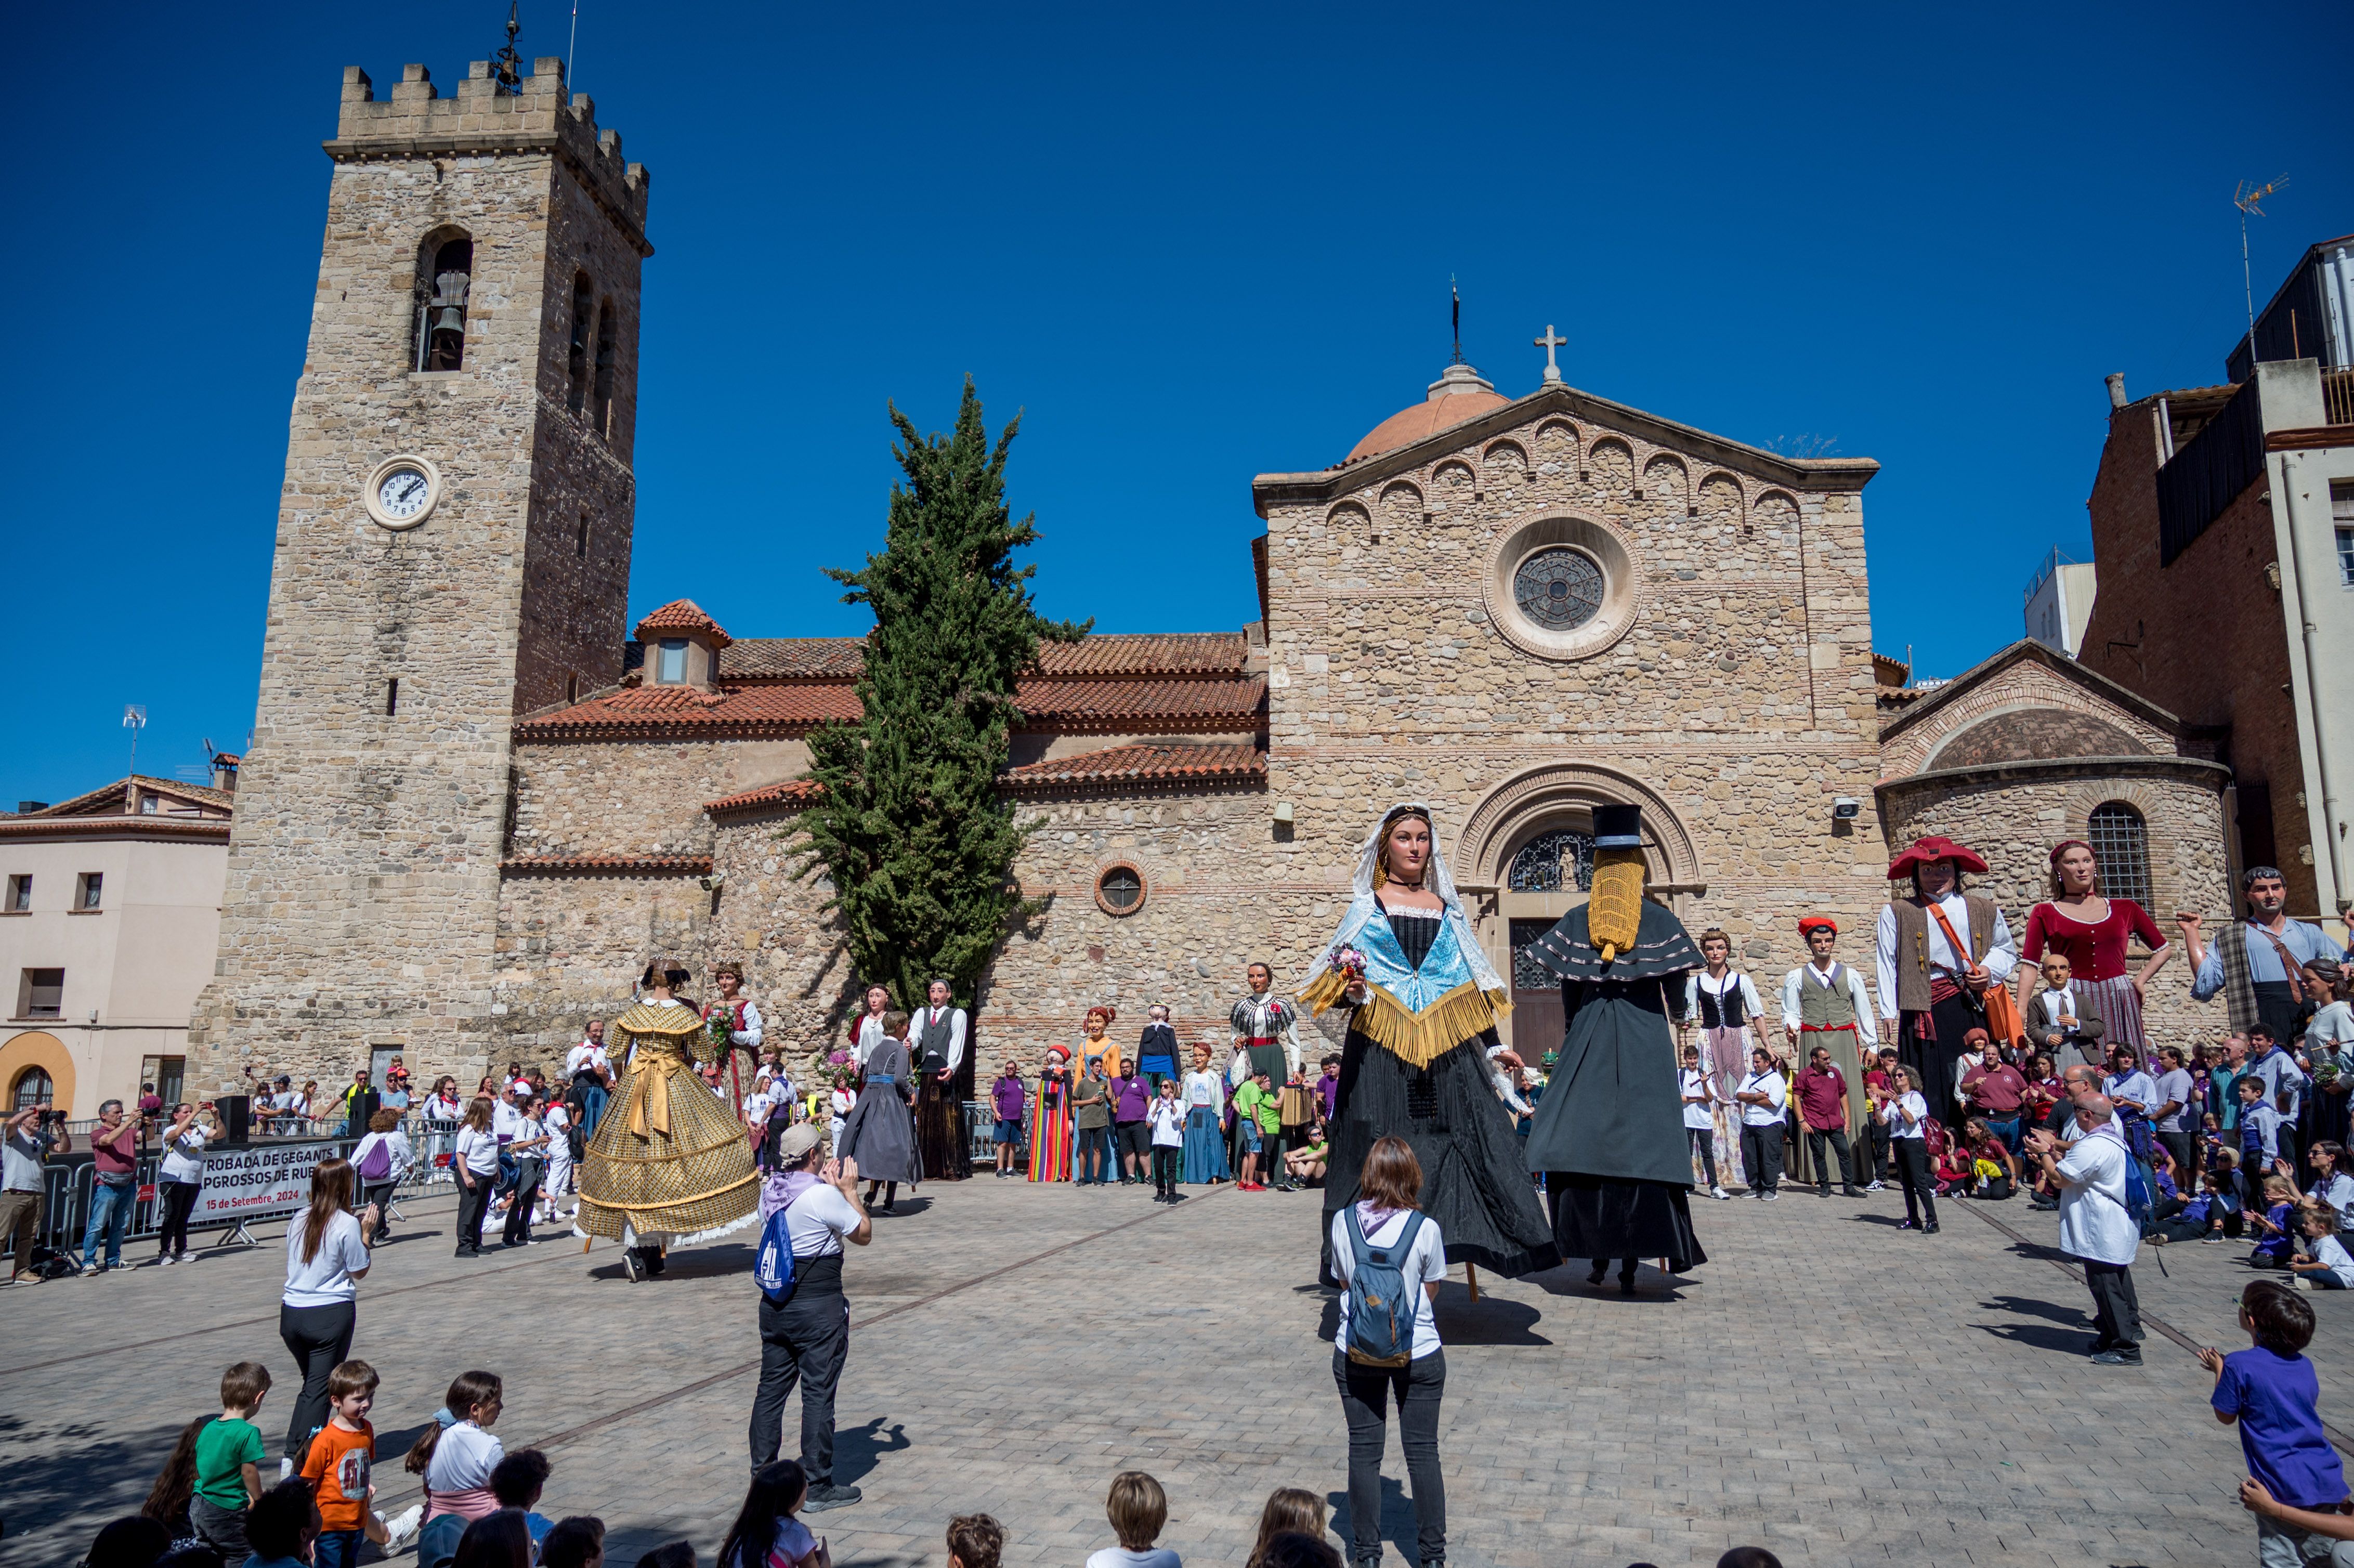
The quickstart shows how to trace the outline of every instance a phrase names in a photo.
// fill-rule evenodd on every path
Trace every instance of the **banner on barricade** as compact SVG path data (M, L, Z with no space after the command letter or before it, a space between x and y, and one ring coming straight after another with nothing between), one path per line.
M339 1151L341 1146L332 1140L255 1147L210 1154L207 1159L191 1223L199 1224L207 1220L242 1221L277 1216L306 1206L313 1171L322 1159Z

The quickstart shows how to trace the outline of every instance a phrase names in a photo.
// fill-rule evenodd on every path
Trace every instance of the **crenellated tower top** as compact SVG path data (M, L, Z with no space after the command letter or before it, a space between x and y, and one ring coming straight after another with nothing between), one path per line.
M387 101L377 101L368 74L356 65L345 68L337 134L323 147L338 163L552 152L572 168L643 257L653 253L645 235L649 176L642 164L624 161L619 132L599 129L588 94L567 95L563 61L542 56L511 90L498 79L491 61L472 61L453 99L440 99L425 65L408 64Z

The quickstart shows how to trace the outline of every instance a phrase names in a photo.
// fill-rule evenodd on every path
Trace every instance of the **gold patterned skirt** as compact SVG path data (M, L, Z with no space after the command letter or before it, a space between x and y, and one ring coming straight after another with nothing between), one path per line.
M575 1234L615 1239L631 1245L684 1245L712 1239L756 1222L759 1180L745 1128L687 1066L683 1057L649 1042L642 1044L637 1063L623 1072L588 1149L578 1178L579 1204Z

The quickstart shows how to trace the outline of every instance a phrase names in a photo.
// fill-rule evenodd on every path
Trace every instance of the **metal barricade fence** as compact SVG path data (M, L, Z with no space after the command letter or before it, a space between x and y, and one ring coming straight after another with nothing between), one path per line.
M68 1163L50 1161L44 1166L45 1190L42 1213L35 1234L34 1247L78 1256L88 1224L95 1181L95 1161L85 1159ZM449 1178L444 1165L437 1165L433 1147L445 1161L459 1123L437 1123L413 1115L400 1124L412 1147L413 1160L398 1187L404 1193ZM137 1194L124 1234L124 1244L160 1235L162 1205L159 1180L162 1154L159 1150L141 1154L133 1170ZM313 1147L347 1159L361 1139L350 1137L276 1139L265 1136L249 1141L246 1149ZM249 1222L283 1217L283 1210L266 1214L191 1218L189 1231L237 1231ZM0 1259L13 1256L13 1237L0 1236Z

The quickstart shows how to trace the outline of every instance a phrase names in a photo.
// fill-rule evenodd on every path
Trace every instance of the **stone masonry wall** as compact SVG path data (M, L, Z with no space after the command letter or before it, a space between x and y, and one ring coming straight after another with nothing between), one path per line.
M1792 491L1607 429L1553 416L1331 502L1267 502L1271 801L1292 801L1298 826L1288 842L1263 839L1267 898L1286 906L1278 940L1293 973L1329 934L1359 842L1387 802L1415 797L1436 803L1448 844L1490 792L1533 768L1592 765L1596 798L1638 799L1647 789L1671 821L1651 826L1687 840L1705 895L1675 900L1690 926L1723 925L1761 973L1797 961L1796 915L1821 908L1852 929L1884 896L1885 842L1871 800L1879 766L1861 496ZM1614 530L1638 577L1636 617L1624 637L1599 653L1566 662L1526 653L1492 626L1479 586L1498 551L1524 521L1550 516L1594 519ZM1455 865L1458 882L1492 885L1543 815L1533 803L1526 821L1499 834L1488 863ZM1845 795L1866 803L1852 824L1833 824L1832 800ZM1482 932L1493 958L1506 959L1500 921Z
M2171 756L2178 750L2176 735L2168 728L2087 688L2082 681L2068 679L2031 656L2011 664L1955 699L1900 717L1882 747L1882 777L1897 779L1935 767L1935 754L1947 741L1989 717L2015 710L2052 707L2087 716L2125 730L2149 754Z
M2190 1000L2191 972L2172 917L2179 908L2205 912L2211 931L2232 908L2229 867L2225 858L2221 790L2227 778L2219 767L2184 760L2154 759L2125 775L2114 768L2042 762L1967 771L1926 780L1892 782L1882 792L1891 838L1901 842L1926 834L1942 834L1971 846L1988 860L1989 874L1970 879L1975 890L1997 897L2020 939L2031 906L2049 896L2049 847L2060 839L2083 836L2093 806L2121 800L2139 810L2147 821L2153 895L2148 913L2178 950L2154 981L2144 1014L2151 1044L2185 1045L2219 1039L2226 1025L2221 999L2207 1006ZM2137 969L2148 954L2134 943L2128 959Z
M514 858L710 853L715 828L703 808L707 801L797 776L808 767L807 743L795 737L757 740L644 740L525 745L516 747L514 826L510 854Z
M293 404L265 635L255 737L241 775L215 980L198 1003L190 1038L190 1086L218 1093L251 1064L325 1080L345 1075L373 1044L399 1044L426 1075L482 1055L493 1033L493 963L508 801L508 723L521 693L521 649L616 641L630 525L626 473L546 471L548 338L566 330L544 297L550 274L570 275L571 259L550 254L602 222L642 233L644 181L589 119L586 100L567 105L558 61L542 59L519 93L497 94L480 63L453 100L440 100L419 66L380 103L363 72L346 71L310 344ZM415 372L415 276L423 246L462 229L475 247L462 367L453 372ZM359 493L374 466L398 452L427 457L441 472L445 493L423 524L397 534L370 521ZM526 630L525 562L551 533L569 543L583 508L595 512L608 548L595 599L585 577L533 604L537 630ZM613 388L617 407L633 405L634 382L624 375ZM554 618L578 614L581 625L557 632Z

